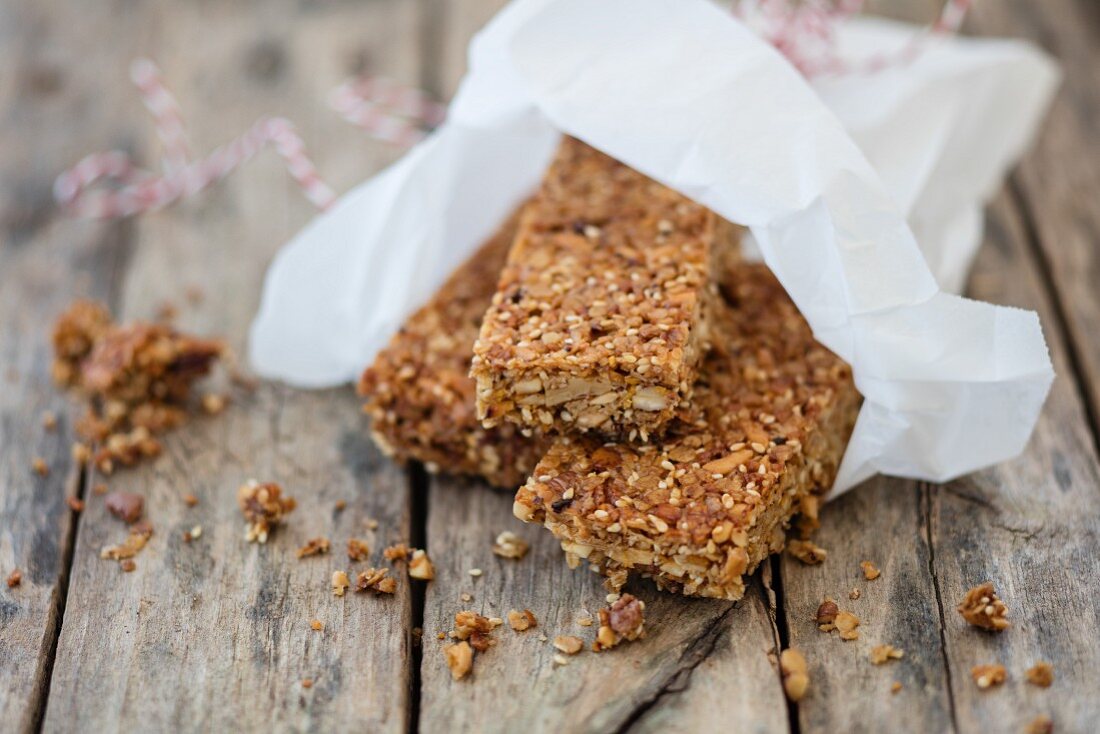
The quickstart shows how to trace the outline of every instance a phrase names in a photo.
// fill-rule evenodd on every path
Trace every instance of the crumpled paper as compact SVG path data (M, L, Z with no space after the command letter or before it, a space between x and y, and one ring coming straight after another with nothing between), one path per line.
M946 292L961 285L981 232L981 207L1034 132L1058 78L1056 69L1038 50L1014 41L932 39L918 60L883 72L817 80L812 87L773 49L727 13L703 0L515 0L471 44L469 69L443 127L394 165L346 195L281 251L271 267L251 335L250 358L259 374L310 388L353 380L404 320L538 182L563 132L575 136L750 229L761 254L806 317L819 340L851 364L864 404L834 487L834 496L878 472L940 482L1014 456L1025 446L1054 376L1036 314L964 299ZM916 29L861 19L843 28L841 51L856 57L903 45Z

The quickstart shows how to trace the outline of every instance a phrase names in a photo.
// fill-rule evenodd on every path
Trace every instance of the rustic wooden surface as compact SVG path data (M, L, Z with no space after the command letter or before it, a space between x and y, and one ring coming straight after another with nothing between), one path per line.
M131 3L125 6L46 0L0 5L0 721L12 731L278 730L679 731L1019 731L1039 713L1053 717L1057 731L1093 731L1100 680L1100 468L1096 449L1100 375L1100 254L1100 145L1094 137L1100 14L1092 0L979 2L967 25L971 33L1031 37L1064 60L1066 82L1039 142L993 205L970 293L983 299L1035 309L1040 314L1059 376L1033 440L1022 458L941 487L881 477L827 506L818 540L831 554L824 565L809 568L782 557L761 570L741 603L681 600L640 584L632 590L647 601L651 632L645 640L599 655L586 651L555 668L551 641L557 634L593 635L576 620L603 605L605 592L594 573L568 569L549 535L512 519L509 496L480 485L396 468L371 448L351 392L300 393L272 384L241 392L223 417L199 420L168 437L163 458L106 480L111 487L144 493L156 534L129 575L97 553L126 532L88 489L102 478L77 471L69 460L72 406L49 385L46 323L76 294L105 299L124 318L150 318L165 300L177 304L183 327L227 336L240 352L267 261L312 213L273 155L267 153L195 202L125 223L66 220L51 204L53 175L90 150L123 146L151 164L158 156L153 134L126 77L126 64L139 53L154 54L186 111L195 150L207 151L264 114L284 114L296 121L325 177L342 191L401 153L370 140L324 108L326 90L354 71L383 73L449 97L462 73L466 41L502 4L502 0L373 0L366 2ZM330 595L331 570L355 570L342 553L349 536L369 540L376 563L385 544L403 539L428 546L438 577L428 585L402 583L393 598ZM477 659L472 681L451 682L437 638L465 608L503 617L510 608L531 608L540 626L526 633L498 630L498 645ZM245 543L234 491L249 476L282 481L301 505L264 548ZM1014 627L998 637L968 628L953 609L969 585L992 579L1009 602ZM788 707L769 655L790 644L806 652L813 682L810 696ZM861 639L849 643L818 632L810 619L824 595L861 617ZM978 692L968 669L989 661L1007 665L1010 681L996 691ZM501 530L514 530L532 544L521 562L493 556L491 542ZM928 0L878 0L875 9L912 18L928 17ZM1045 691L1024 683L1024 670L1041 659L1054 663L1057 682ZM320 534L333 540L332 555L297 561L297 546ZM873 667L867 651L882 642L905 649L904 660ZM64 503L67 493L85 497L88 509L75 516ZM24 572L23 585L10 590L1 582L16 566ZM861 560L876 562L883 577L864 581ZM61 418L56 433L40 427L45 409ZM47 478L30 472L35 455L50 463ZM206 295L189 305L184 292L198 284ZM199 541L185 545L181 534L199 524ZM187 491L201 498L193 509L181 502Z

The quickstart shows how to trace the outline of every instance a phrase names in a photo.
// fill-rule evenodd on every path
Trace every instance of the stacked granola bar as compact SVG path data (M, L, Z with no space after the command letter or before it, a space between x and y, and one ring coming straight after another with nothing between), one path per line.
M796 512L815 520L818 495L831 486L861 402L847 366L818 343L784 290L764 266L737 262L738 230L709 211L576 140L565 139L538 192L401 330L360 381L377 442L396 456L483 477L497 486L516 487L515 515L526 521L543 523L561 542L573 562L583 556L617 588L631 571L655 578L660 586L686 594L735 599L744 593L744 576L784 543L785 531Z

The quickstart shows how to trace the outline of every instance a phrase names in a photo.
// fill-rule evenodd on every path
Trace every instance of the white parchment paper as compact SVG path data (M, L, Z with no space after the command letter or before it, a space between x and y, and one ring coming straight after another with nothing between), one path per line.
M303 386L326 386L354 379L403 321L537 184L562 132L572 134L750 229L763 257L804 314L819 340L851 364L865 402L833 492L842 492L876 472L939 481L1015 456L1026 444L1054 375L1036 314L967 300L947 293L961 285L981 234L981 206L1033 133L1058 77L1047 58L1023 43L956 39L935 41L914 63L882 73L806 82L776 51L723 11L701 0L516 0L496 17L471 45L471 66L442 128L393 166L348 194L282 250L269 271L249 353L259 374ZM857 56L903 45L914 30L882 22L854 21L842 33L843 51Z

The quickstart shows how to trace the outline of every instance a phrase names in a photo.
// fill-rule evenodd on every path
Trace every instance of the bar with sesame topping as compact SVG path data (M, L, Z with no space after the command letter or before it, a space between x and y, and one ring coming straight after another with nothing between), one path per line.
M660 587L690 595L738 600L744 594L744 576L784 544L785 530L795 512L816 515L817 496L831 486L861 402L846 364L814 340L810 329L778 282L763 265L736 265L722 288L725 303L714 312L715 345L702 366L692 401L680 406L662 441L648 445L604 441L594 436L559 437L516 496L514 511L520 519L544 524L560 540L566 553L585 558L617 586L632 572L655 578Z
M716 297L711 274L723 271L737 256L740 230L700 205L573 138L565 138L534 199L524 209L519 230L475 346L471 374L477 381L478 415L488 427L511 421L533 431L563 433L580 431L647 440L671 419L680 403L690 398L699 364L708 347L708 314Z
M522 483L541 455L546 445L522 436L518 427L508 424L486 429L476 420L474 380L468 376L473 346L482 318L491 301L497 279L518 226L518 211L465 263L457 269L430 301L410 318L360 378L359 391L367 400L364 410L371 418L371 429L375 442L388 454L402 461L421 460L432 473L443 469L451 473L481 476L493 485L512 489Z

